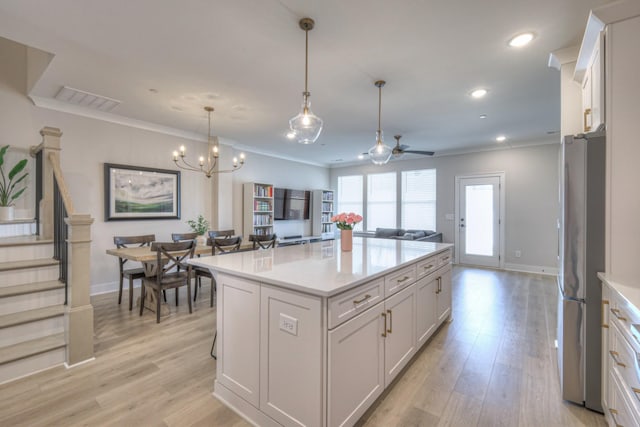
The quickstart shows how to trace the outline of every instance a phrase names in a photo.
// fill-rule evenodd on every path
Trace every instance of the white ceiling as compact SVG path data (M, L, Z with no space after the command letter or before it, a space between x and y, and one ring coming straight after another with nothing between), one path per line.
M52 98L64 85L123 101L111 114L206 135L207 126L203 105L214 105L213 132L242 148L324 165L337 165L351 161L374 144L377 121L377 79L388 81L382 92L382 126L389 146L395 133L403 134L402 142L418 150L431 150L439 154L496 147L495 136L504 133L510 146L557 141L560 115L559 72L546 66L550 51L580 43L589 10L610 0L233 0L194 0L172 1L144 0L3 0L0 4L0 36L52 53L56 56L29 95L43 99ZM311 16L317 25L309 34L309 84L313 111L324 120L325 127L318 141L309 147L288 141L285 136L289 118L299 113L304 81L304 32L297 26L300 17ZM529 30L538 35L528 47L516 50L507 46L510 36ZM471 99L468 92L478 87L489 89L489 94L482 100Z

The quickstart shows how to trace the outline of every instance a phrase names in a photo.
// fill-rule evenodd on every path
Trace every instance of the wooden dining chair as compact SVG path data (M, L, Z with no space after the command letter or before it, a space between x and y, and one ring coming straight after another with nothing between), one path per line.
M125 277L129 279L129 310L132 311L133 301L133 281L137 279L142 279L145 275L144 268L141 267L126 269L124 267L128 260L124 258L118 258L119 262L119 285L118 304L121 304L122 293L123 289L123 282ZM128 236L114 236L114 243L118 249L125 248L135 245L140 247L145 246L149 246L155 239L155 234L150 235Z
M253 235L253 234L249 236L249 241L253 242L253 249L255 250L259 248L264 249L275 248L276 246L277 238L276 234L260 235Z
M188 233L172 233L171 236L173 242L185 241L190 240L194 240L198 237L198 233L192 232ZM179 302L178 289L176 289L175 300L176 298L176 306L177 306ZM166 292L164 295L165 303L166 301ZM179 265L177 268L179 272ZM190 299L190 295L189 293L189 297Z
M160 322L161 305L160 298L160 292L169 289L176 289L176 294L179 287L186 286L188 295L190 295L191 289L191 285L192 265L186 262L193 257L196 246L195 240L188 240L176 242L154 242L151 246L151 251L157 252L157 272L155 276L145 277L142 279L143 283L140 305L140 316L143 314L145 295L145 285L156 291L156 307L157 323ZM192 313L192 308L191 299L188 297L189 313Z
M242 236L235 236L233 237L220 237L211 239L212 255L221 254L238 251L240 250L242 240ZM214 299L216 288L216 281L209 269L196 267L194 273L197 279L197 283L194 295L194 301L196 300L197 294L198 284L200 284L202 277L208 278L211 282L210 301L210 307L213 307Z

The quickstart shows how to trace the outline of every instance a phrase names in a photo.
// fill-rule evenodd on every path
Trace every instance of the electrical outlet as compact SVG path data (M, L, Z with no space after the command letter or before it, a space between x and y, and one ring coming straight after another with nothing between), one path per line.
M279 322L279 329L292 335L297 336L298 332L298 319L292 317L282 313L280 313Z
M515 256L516 258L520 258L521 256L521 250L516 250L515 252Z

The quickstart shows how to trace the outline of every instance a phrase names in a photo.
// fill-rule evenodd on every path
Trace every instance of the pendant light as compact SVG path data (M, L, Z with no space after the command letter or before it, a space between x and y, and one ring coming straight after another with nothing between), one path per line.
M304 18L299 21L300 28L305 31L305 87L303 95L302 111L297 115L289 120L290 129L293 136L300 144L311 144L315 142L320 135L323 125L322 119L312 113L309 100L310 94L308 90L308 32L314 28L314 21L310 18Z
M386 82L381 80L375 82L375 86L379 88L379 97L378 120L378 128L376 132L376 143L368 152L373 163L377 165L382 165L388 162L392 153L392 148L385 144L384 145L383 133L381 129L381 91Z

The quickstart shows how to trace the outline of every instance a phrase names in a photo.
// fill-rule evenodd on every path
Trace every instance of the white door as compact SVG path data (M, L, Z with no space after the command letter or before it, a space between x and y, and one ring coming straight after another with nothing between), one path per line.
M458 222L459 263L466 264L490 267L500 267L501 239L501 181L503 177L499 175L493 176L463 177L458 179L457 189L459 205L457 214Z

